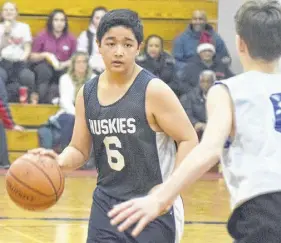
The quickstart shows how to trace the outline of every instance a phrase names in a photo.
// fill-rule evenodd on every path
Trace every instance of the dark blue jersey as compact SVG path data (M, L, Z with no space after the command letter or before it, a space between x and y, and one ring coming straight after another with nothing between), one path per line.
M128 90L121 99L110 105L106 106L101 105L97 97L97 92L99 76L86 83L84 87L85 114L88 127L93 139L94 157L98 172L98 178L97 185L103 192L112 197L122 200L127 200L131 198L145 195L156 185L162 183L165 178L170 174L174 166L176 149L174 141L163 132L154 132L149 125L146 114L146 93L147 87L150 81L156 77L149 72L142 69Z

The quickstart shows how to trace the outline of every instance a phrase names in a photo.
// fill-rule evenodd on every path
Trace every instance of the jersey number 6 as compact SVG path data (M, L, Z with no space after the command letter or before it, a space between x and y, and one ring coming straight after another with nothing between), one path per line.
M122 148L121 142L120 142L119 138L115 136L110 136L112 137L105 137L103 142L105 146L109 165L113 170L120 171L124 168L125 164L124 158L123 156L118 150L114 149L110 149L110 145L114 145L117 148ZM115 162L113 162L113 157L115 160Z

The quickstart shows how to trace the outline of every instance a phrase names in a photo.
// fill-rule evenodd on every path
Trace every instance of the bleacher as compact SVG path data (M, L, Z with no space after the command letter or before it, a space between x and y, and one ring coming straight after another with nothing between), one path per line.
M16 2L20 15L18 20L29 24L33 35L34 36L45 27L48 14L55 8L63 8L68 16L70 32L77 36L81 33L81 31L87 29L89 22L89 17L93 8L101 5L107 7L109 10L117 8L129 8L138 12L143 20L145 37L151 34L157 34L164 38L164 48L169 51L171 50L172 42L177 35L184 31L190 21L193 11L198 9L207 11L208 21L216 29L218 10L218 4L217 0L121 0L117 1L107 0L99 1L81 0L77 2L66 0L54 1L54 0L39 2L32 0L17 0ZM35 148L39 146L37 132L36 128L47 121L50 116L56 113L59 107L50 105L31 105L11 104L12 114L16 123L28 128L24 132L12 131L7 131L8 147L9 151L10 161L13 162L16 158L29 149Z

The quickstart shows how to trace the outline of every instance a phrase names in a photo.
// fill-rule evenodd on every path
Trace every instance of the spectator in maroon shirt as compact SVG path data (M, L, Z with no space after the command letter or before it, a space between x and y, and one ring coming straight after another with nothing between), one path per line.
M54 9L48 18L46 29L44 30L35 37L33 43L31 57L30 56L31 61L35 63L33 69L36 75L36 78L39 96L39 103L50 103L53 98L58 94L58 81L60 76L65 73L70 64L70 60L72 55L76 50L76 40L74 36L68 31L68 22L67 17L64 11L60 9ZM50 92L48 95L48 89ZM49 86L52 85L52 88Z

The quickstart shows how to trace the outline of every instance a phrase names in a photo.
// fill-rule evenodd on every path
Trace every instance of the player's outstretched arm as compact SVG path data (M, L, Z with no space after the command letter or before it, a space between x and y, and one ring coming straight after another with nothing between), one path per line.
M74 170L80 167L88 160L91 148L92 143L92 139L86 123L83 90L83 86L78 93L76 100L75 109L75 121L72 138L70 143L58 157L58 161L61 167L65 171Z
M212 88L209 92L207 100L207 106L208 120L202 140L184 159L168 180L161 185L153 192L151 194L141 198L131 200L115 206L108 214L108 216L113 219L111 221L112 225L121 224L117 227L119 231L124 231L134 224L138 223L131 234L135 237L143 230L146 225L157 217L177 196L184 187L188 187L197 180L217 162L222 152L225 143L232 130L233 111L231 98L226 88L220 84Z

